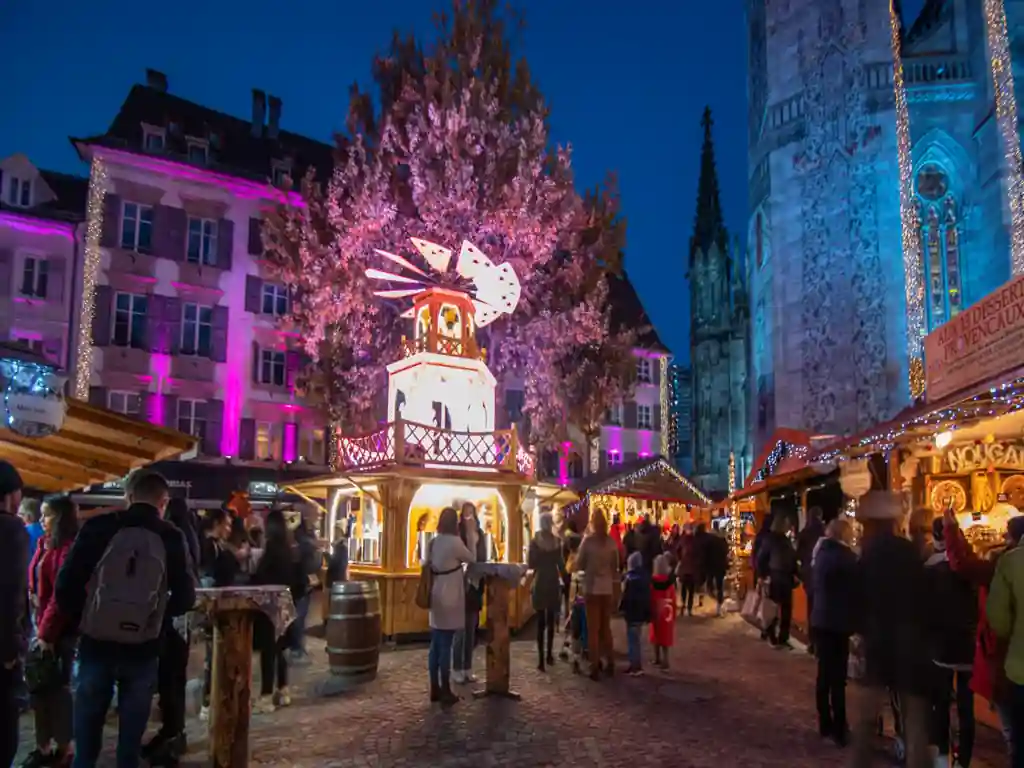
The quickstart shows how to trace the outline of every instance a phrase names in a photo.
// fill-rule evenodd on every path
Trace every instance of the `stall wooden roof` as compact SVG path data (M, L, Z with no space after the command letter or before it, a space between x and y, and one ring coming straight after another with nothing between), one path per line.
M41 438L24 437L0 427L0 458L15 465L28 488L51 493L68 491L122 478L132 470L163 459L171 458L194 451L197 443L196 438L169 428L154 425L73 399L69 399L64 425L57 434Z
M581 497L590 494L624 495L704 507L711 506L711 500L690 481L661 457L642 459L608 467L604 470L581 479L575 486Z

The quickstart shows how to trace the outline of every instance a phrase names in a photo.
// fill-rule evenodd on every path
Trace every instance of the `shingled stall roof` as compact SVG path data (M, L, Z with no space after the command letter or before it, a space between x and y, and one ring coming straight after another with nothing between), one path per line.
M92 137L70 139L82 155L82 147L93 145L135 152L188 164L188 138L209 140L208 161L199 167L255 181L266 181L272 177L275 162L290 161L295 182L310 167L316 167L318 177L325 178L332 172L335 146L284 130L269 131L267 124L254 136L252 119L244 119L200 105L149 84L135 84L106 132ZM163 151L144 150L144 124L166 130Z
M670 351L661 341L648 316L638 295L627 275L624 271L618 275L609 273L607 277L609 290L608 299L611 306L611 323L618 328L633 328L639 330L638 345L648 350L666 353Z
M693 506L710 506L711 500L690 481L661 457L640 459L615 465L576 481L573 486L581 498L591 494L619 495L686 504Z

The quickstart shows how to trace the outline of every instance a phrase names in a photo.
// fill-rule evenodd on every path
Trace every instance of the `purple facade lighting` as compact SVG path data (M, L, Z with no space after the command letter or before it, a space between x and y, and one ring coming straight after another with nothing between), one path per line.
M5 227L32 234L62 237L70 241L75 239L74 225L66 223L50 221L8 212L0 212L0 227Z

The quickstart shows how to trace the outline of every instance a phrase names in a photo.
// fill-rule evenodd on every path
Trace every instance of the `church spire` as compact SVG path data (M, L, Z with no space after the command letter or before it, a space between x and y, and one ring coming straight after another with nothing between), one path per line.
M728 238L723 220L715 160L712 133L713 122L710 107L705 107L701 122L704 133L701 155L701 164L693 235L691 239L690 256L691 264L698 250L706 252L714 243L724 257L727 252Z

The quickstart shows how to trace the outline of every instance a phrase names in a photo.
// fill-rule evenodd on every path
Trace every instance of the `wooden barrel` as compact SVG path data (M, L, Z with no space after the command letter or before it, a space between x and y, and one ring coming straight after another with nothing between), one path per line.
M344 687L354 686L372 681L377 675L381 637L381 609L379 587L375 581L345 581L334 583L331 587L326 629L326 649L328 654L330 671L336 682Z

